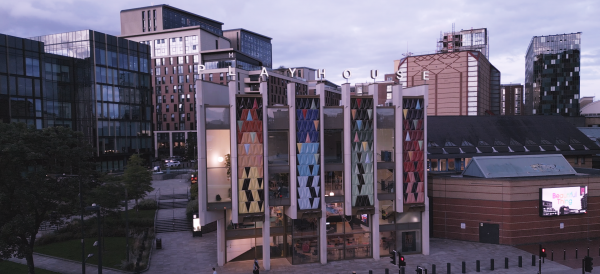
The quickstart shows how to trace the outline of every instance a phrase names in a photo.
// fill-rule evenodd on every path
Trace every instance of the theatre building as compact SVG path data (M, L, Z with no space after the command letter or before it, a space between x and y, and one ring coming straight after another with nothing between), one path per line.
M575 168L560 154L546 154L542 155L483 156L473 157L460 175L438 174L430 178L428 188L431 205L432 222L431 237L497 244L514 245L594 238L600 236L600 210L600 176L593 169Z
M197 96L199 169L199 221L202 226L216 222L218 264L223 266L226 262L258 259L263 261L263 269L270 269L271 259L286 259L292 264L319 263L324 264L331 261L388 256L392 250L399 250L406 254L429 254L429 237L426 158L427 120L427 85L406 89L394 84L390 105L378 105L378 93L375 85L371 85L361 94L350 94L350 84L342 84L340 101L327 100L325 82L317 82L314 95L297 94L295 83L288 82L284 104L269 105L268 91L269 75L260 75L256 89L238 89L235 80L238 69L234 68L225 86L199 79Z

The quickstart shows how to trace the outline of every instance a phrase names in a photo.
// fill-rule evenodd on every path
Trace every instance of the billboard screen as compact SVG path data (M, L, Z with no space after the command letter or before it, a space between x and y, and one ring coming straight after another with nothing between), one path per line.
M587 213L587 204L588 190L587 186L573 186L571 187L545 188L540 188L540 216L544 217L551 216L556 216L578 214L582 214Z

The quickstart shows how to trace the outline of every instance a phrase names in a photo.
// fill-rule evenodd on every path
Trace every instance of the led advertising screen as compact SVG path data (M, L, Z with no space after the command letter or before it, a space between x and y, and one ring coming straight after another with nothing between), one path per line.
M551 216L557 216L579 214L583 214L587 212L587 203L588 191L587 186L574 186L572 187L544 188L540 188L540 216L544 217Z

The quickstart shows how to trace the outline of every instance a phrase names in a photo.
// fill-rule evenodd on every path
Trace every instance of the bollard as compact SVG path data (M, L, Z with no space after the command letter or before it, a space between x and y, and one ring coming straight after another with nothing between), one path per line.
M536 266L536 261L535 263L536 256L534 255L532 255L532 266Z
M434 264L432 264L432 274L436 274L436 265Z
M466 264L464 260L462 263L462 273L466 273Z
M373 271L371 270L369 270L369 274L373 274Z
M356 271L353 271L352 274L356 274Z
M478 260L476 260L476 272L480 272L480 261Z
M405 267L401 267L401 271L400 269L401 273L401 274L405 274Z
M447 274L451 274L451 263L447 263Z
M588 246L587 250L587 254L588 258L590 256L589 252L590 254L590 250Z
M494 259L491 259L490 262L492 272L494 269Z
M566 249L563 249L563 260L566 260Z
M522 256L518 256L518 267L522 267Z
M509 269L509 261L508 257L505 257L505 269Z
M575 257L577 260L578 256L578 248L576 248Z
M551 261L553 261L553 250L551 250Z
M387 267L385 270L385 274L389 274L389 270Z

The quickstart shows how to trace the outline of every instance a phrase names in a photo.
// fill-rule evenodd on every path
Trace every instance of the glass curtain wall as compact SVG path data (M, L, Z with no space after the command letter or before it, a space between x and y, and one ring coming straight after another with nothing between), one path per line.
M344 213L344 203L327 203L327 218L326 222L327 240L327 255L328 261L343 260L359 258L366 258L371 256L371 250L372 246L371 239L371 222L369 214L354 215L346 216Z

